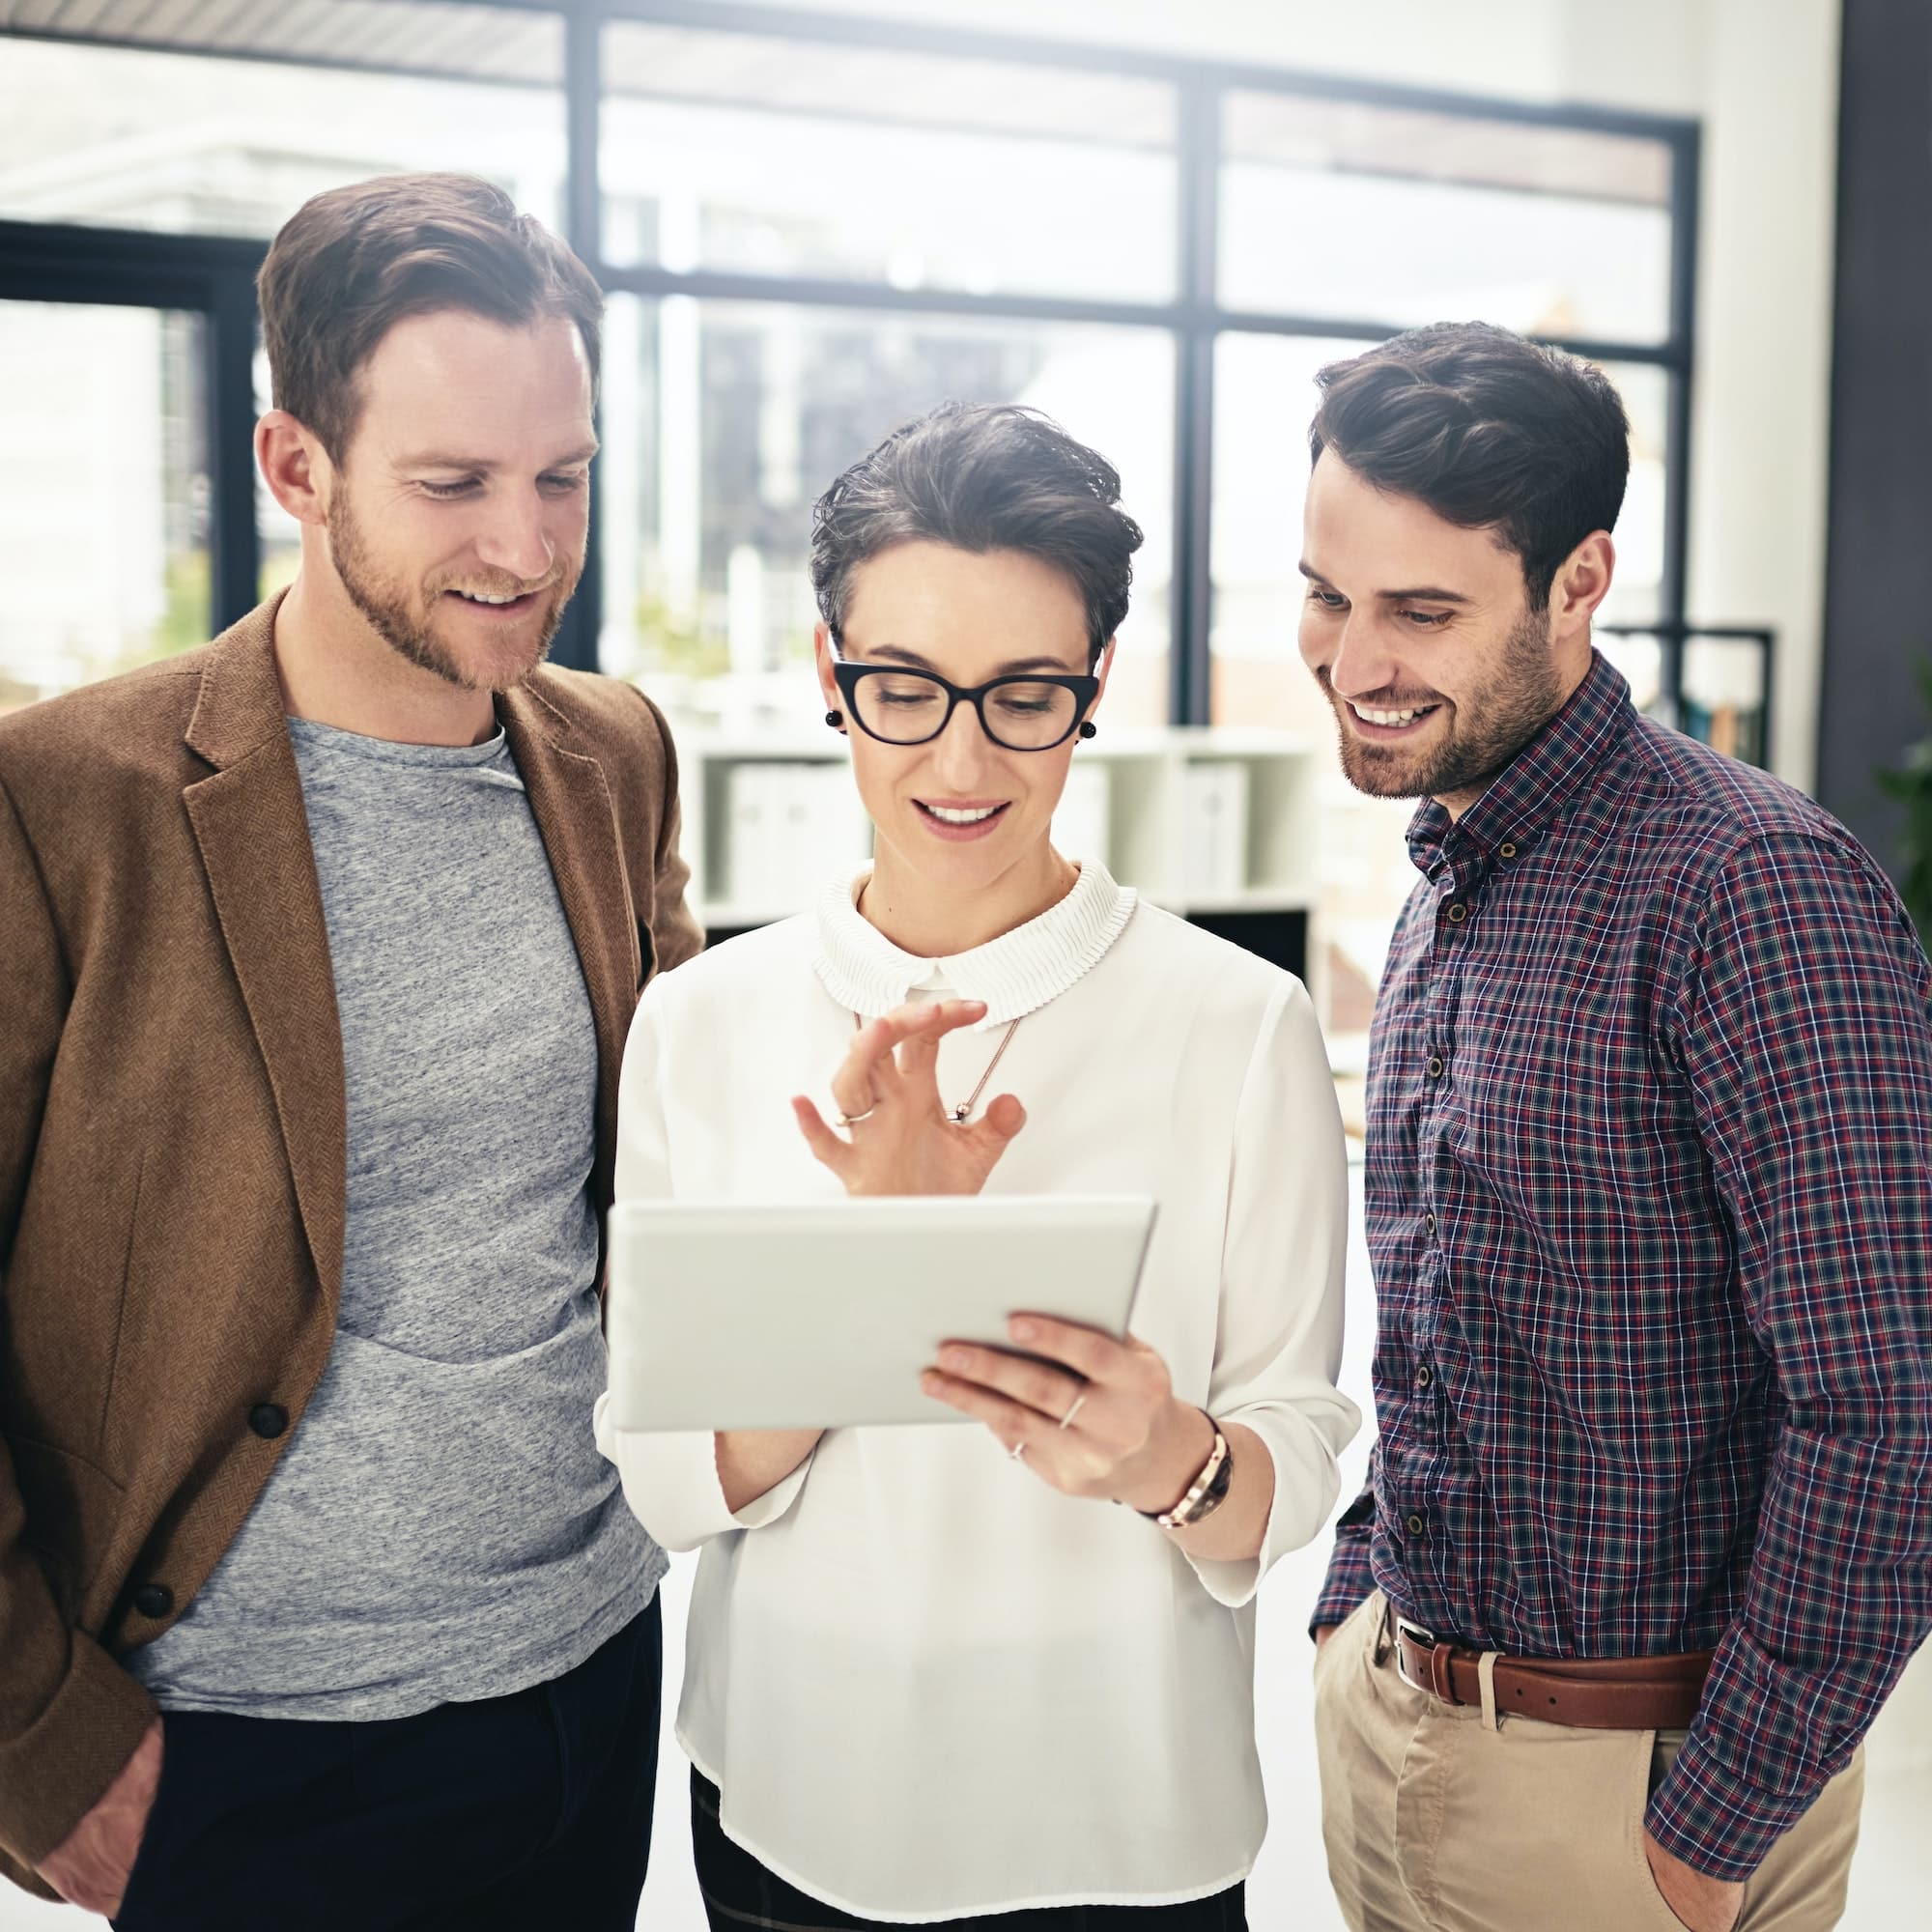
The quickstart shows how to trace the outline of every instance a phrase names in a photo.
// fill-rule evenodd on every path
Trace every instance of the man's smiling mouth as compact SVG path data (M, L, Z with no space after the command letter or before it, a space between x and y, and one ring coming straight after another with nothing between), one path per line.
M1352 700L1345 700L1350 718L1357 727L1376 733L1400 731L1410 729L1441 708L1438 702L1396 708L1372 707L1360 704Z

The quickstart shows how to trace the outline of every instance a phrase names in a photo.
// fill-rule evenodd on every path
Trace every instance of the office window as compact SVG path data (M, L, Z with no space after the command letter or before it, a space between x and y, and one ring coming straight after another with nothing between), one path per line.
M1601 366L1619 391L1630 424L1630 473L1623 506L1614 533L1617 560L1611 590L1599 614L1604 623L1652 622L1662 616L1667 519L1668 374L1648 364L1606 362Z
M1173 89L1161 83L1089 71L794 42L627 21L607 26L603 38L605 87L601 154L605 257L614 264L870 282L900 289L1159 301L1174 296L1176 201Z
M306 198L328 187L385 172L459 168L497 181L525 209L560 225L565 159L561 20L554 14L472 5L395 5L383 0L294 0L282 6L186 10L137 3L89 9L93 33L141 35L144 23L194 26L196 35L290 57L285 61L8 38L0 63L0 217L199 234L270 237Z
M258 553L257 597L264 600L289 586L300 565L300 527L274 498L257 466L252 469ZM254 407L259 416L272 406L270 379L266 352L260 344L259 328L251 367Z
M0 369L32 371L32 383L13 385L0 418L0 710L11 709L208 640L210 616L208 494L201 319L193 314L147 308L0 301Z
M143 240L103 299L206 307L224 455L246 441L235 319L194 264L199 235L266 237L312 191L397 168L467 168L497 180L523 207L562 230L570 156L594 168L568 201L609 301L594 580L558 651L645 682L689 729L722 725L732 744L816 728L807 660L815 615L807 570L810 504L829 479L898 423L947 398L1034 403L1114 460L1146 535L1109 704L1109 727L1208 723L1277 737L1266 756L1321 769L1320 812L1293 822L1316 918L1313 965L1340 1062L1358 1048L1389 923L1410 884L1400 834L1410 805L1355 796L1333 767L1333 717L1298 660L1300 519L1315 370L1415 323L1474 317L1594 350L1618 384L1633 422L1631 488L1617 532L1619 566L1602 640L1654 710L1747 756L1763 754L1766 643L1682 633L1683 502L1668 497L1692 345L1682 331L1690 125L1596 113L1542 119L1503 103L1391 94L1186 61L1016 55L1009 41L923 52L764 12L646 19L601 1L498 6L439 0L0 0L0 23L60 38L0 38L0 217L178 233L177 256ZM31 694L202 634L290 577L299 535L267 495L221 488L213 501L230 562L259 551L257 582L225 572L206 611L208 479L194 437L213 438L188 318L143 312L172 390L148 407L171 455L134 466L154 496L112 599L97 572L71 602L94 611L87 654L61 653L33 626ZM76 280L17 288L55 301L95 298L88 242L70 234L52 255ZM1191 379L1211 357L1211 422ZM178 260L187 280L141 279Z
M1656 344L1669 334L1671 152L1662 140L1352 101L1235 90L1224 99L1219 299L1232 310L1343 319L1398 327L1445 319L1481 319L1537 335Z
M1162 331L741 303L616 296L610 304L604 363L605 447L600 478L605 596L603 668L646 681L655 696L683 713L745 725L810 723L817 712L804 669L816 618L807 565L811 503L833 477L897 425L949 398L1034 403L1111 459L1122 473L1125 505L1147 531L1108 707L1114 723L1155 724L1165 720L1172 505L1173 341Z
M1212 723L1260 724L1318 737L1328 730L1328 707L1300 663L1296 637L1304 589L1299 574L1303 507L1309 476L1307 430L1317 404L1316 372L1327 363L1354 355L1372 344L1349 339L1226 333L1216 342L1214 452L1210 551Z

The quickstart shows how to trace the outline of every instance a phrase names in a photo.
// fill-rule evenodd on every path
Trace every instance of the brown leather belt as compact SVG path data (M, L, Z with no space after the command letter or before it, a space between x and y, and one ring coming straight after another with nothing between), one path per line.
M1707 1651L1623 1660L1531 1659L1499 1656L1492 1670L1496 1711L1573 1727L1639 1730L1688 1728L1695 1716L1713 1654ZM1394 1648L1399 1675L1410 1686L1456 1707L1482 1707L1479 1668L1482 1652L1435 1636L1387 1606L1384 1625Z

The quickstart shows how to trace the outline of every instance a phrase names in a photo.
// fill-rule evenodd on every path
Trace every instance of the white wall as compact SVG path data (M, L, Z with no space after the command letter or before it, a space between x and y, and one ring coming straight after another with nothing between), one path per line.
M1107 43L1525 99L1591 102L1695 117L1705 126L1688 614L1700 622L1770 623L1780 640L1774 763L1782 775L1808 788L1814 779L1822 631L1840 0L1380 0L1370 6L1326 0L841 0L840 11L1075 41ZM779 0L813 12L818 0Z

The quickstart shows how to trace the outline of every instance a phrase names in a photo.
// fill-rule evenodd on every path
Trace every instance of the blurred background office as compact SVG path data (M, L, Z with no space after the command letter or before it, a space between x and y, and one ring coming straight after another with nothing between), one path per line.
M611 294L591 560L556 657L642 682L673 716L701 917L716 938L795 910L825 854L866 840L810 681L809 509L822 485L896 423L949 396L1035 403L1116 460L1147 537L1102 738L1078 761L1061 835L1153 896L1305 974L1321 1004L1346 1107L1357 1113L1368 1019L1390 923L1410 882L1401 803L1361 800L1339 779L1327 711L1295 655L1299 518L1314 370L1408 324L1478 316L1574 349L1612 374L1633 420L1633 472L1602 641L1651 711L1820 795L1909 883L1916 805L1888 797L1875 775L1929 729L1915 677L1932 639L1932 8L1918 0L943 0L739 5L700 0L0 0L0 709L201 643L292 574L296 533L253 477L248 432L266 398L250 279L274 228L317 189L394 169L462 168L489 176L570 239ZM1301 1632L1323 1552L1286 1563L1264 1599L1261 1706L1275 1829L1251 1892L1256 1923L1326 1928ZM1848 1924L1916 1922L1931 1872L1932 1687L1922 1659L1873 1736L1871 1794ZM671 1752L645 1922L674 1932L699 1925ZM1371 1288L1356 1253L1349 1378L1365 1401ZM0 1894L0 1932L78 1919Z

